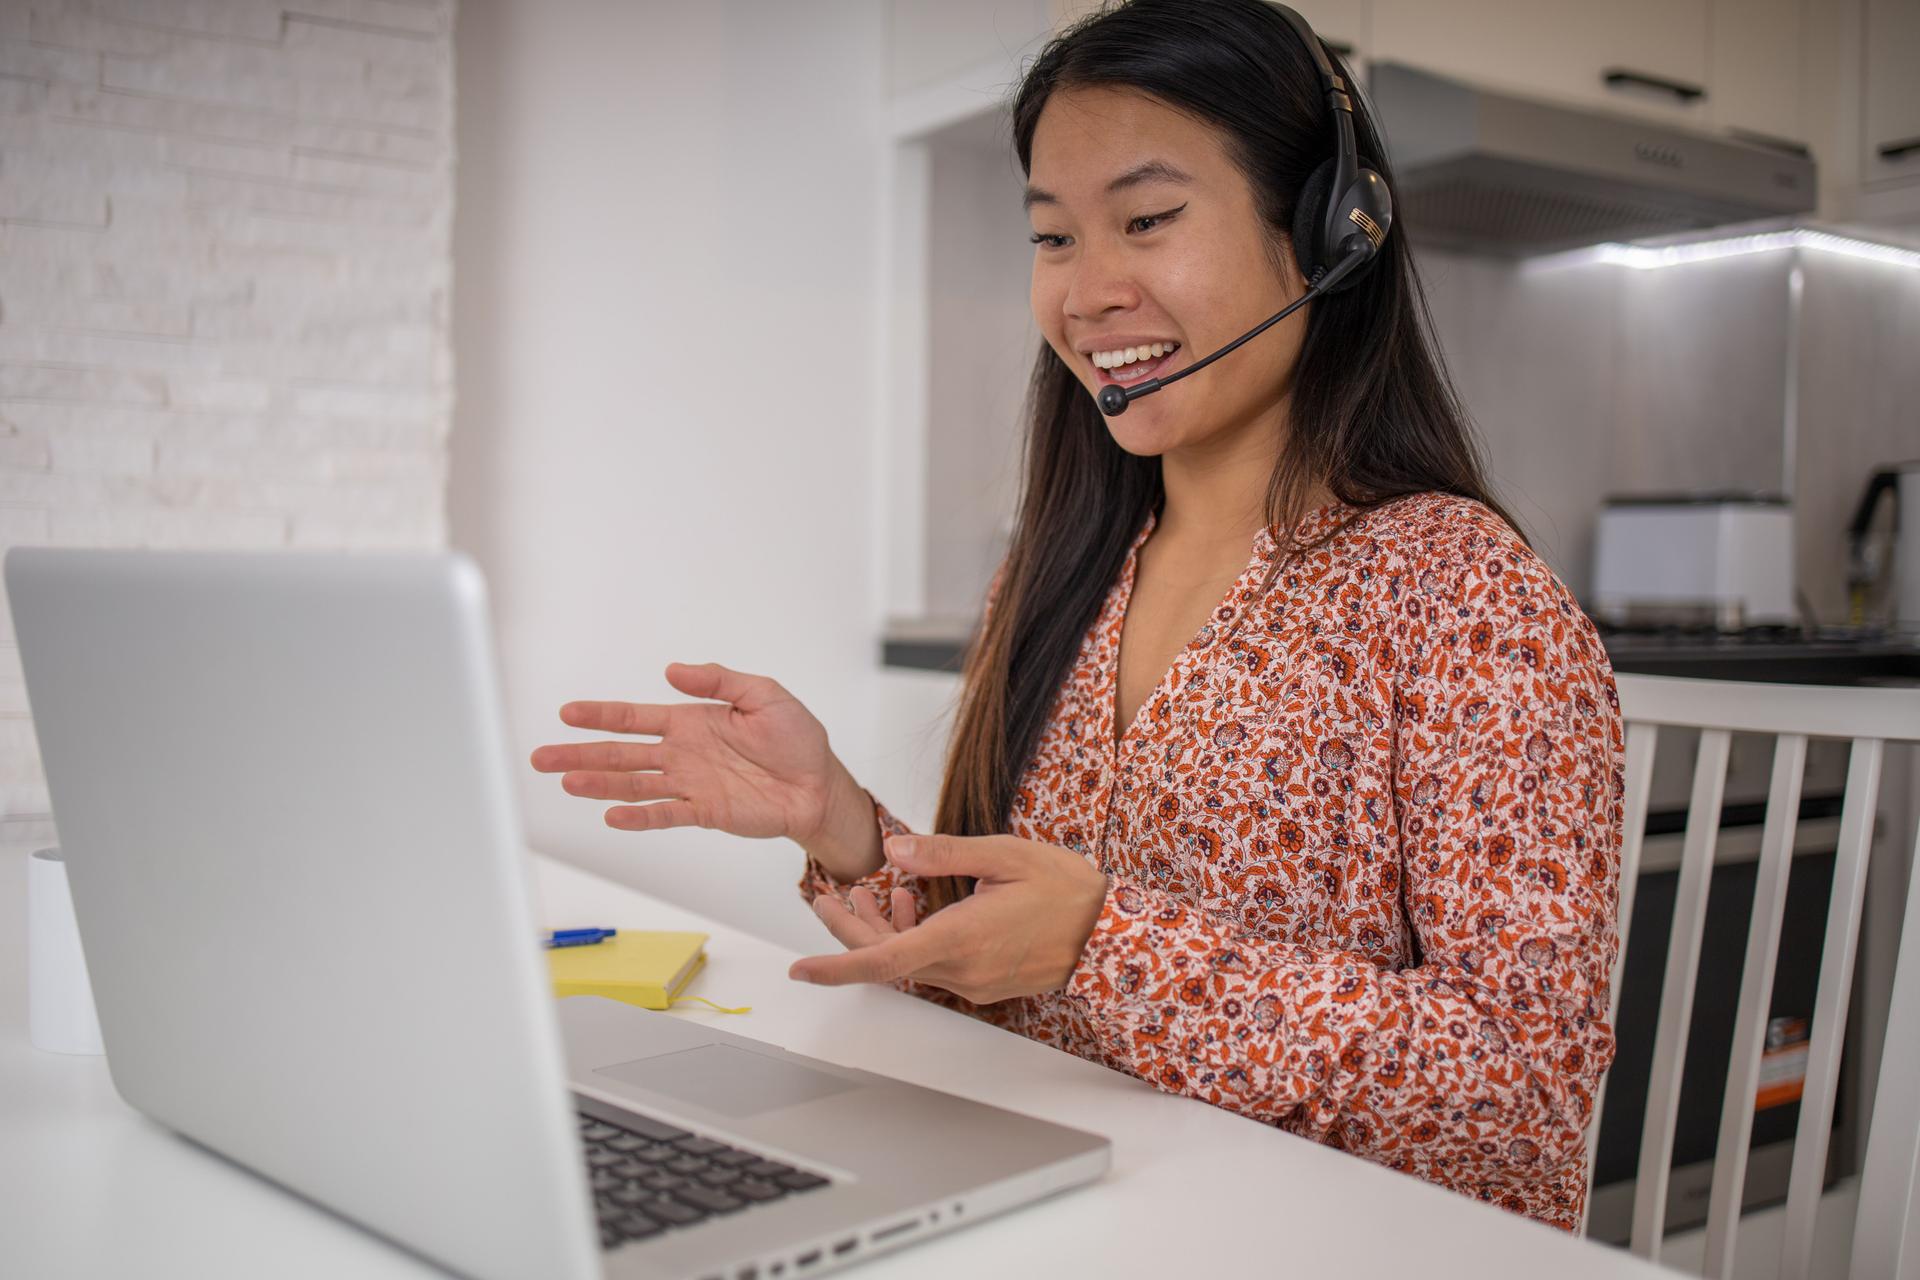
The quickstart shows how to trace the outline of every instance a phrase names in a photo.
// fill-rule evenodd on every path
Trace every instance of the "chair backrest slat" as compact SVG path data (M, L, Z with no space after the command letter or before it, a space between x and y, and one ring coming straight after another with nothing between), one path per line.
M1670 1166L1676 1126L1681 1078L1690 1026L1710 875L1719 826L1731 735L1726 729L1706 728L1700 733L1655 1039L1655 1048L1642 1133L1630 1248L1633 1253L1656 1261L1663 1235Z
M1920 1090L1913 1084L1913 1072L1920 1063L1920 875L1910 871L1905 917L1890 1008L1890 1015L1867 1147L1861 1175L1851 1273L1853 1280L1920 1280L1920 1230L1914 1229L1920 1213ZM1917 837L1910 868L1920 869L1920 841Z
M1832 889L1812 1024L1808 1066L1791 1163L1780 1272L1788 1280L1803 1280L1813 1274L1813 1235L1823 1183L1855 957L1884 744L1877 738L1861 737L1853 742L1844 794Z
M1617 1014L1643 849L1652 770L1660 728L1650 723L1631 723L1625 727L1624 812L1616 919L1617 951L1612 967L1609 993L1608 1026L1617 1026ZM1601 1120L1603 1114L1609 1075L1603 1075L1595 1091L1594 1103L1586 1132L1588 1153L1597 1152ZM1580 1233L1585 1234L1592 1202L1595 1161L1588 1160L1587 1196L1582 1208Z
M1759 1072L1764 1051L1806 759L1807 738L1800 734L1782 734L1776 741L1747 946L1743 967L1708 1210L1705 1275L1730 1280L1754 1118Z

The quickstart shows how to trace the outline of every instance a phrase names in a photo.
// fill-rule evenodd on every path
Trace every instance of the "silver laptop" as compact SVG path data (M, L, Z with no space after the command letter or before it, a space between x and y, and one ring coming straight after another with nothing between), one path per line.
M4 575L113 1080L125 1100L157 1121L425 1257L475 1277L801 1277L892 1249L1098 1177L1111 1159L1105 1138L787 1052L736 1035L597 997L552 998L534 916L478 569L458 553L164 552L13 548Z

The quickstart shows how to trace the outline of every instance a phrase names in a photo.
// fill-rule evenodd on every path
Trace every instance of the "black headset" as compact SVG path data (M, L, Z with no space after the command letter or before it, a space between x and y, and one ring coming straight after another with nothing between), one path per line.
M1352 106L1345 81L1336 72L1320 40L1303 17L1292 8L1266 0L1274 10L1294 28L1316 67L1329 108L1335 133L1336 154L1317 167L1304 184L1296 205L1292 237L1296 258L1309 285L1316 283L1340 260L1352 235L1361 235L1369 242L1362 268L1384 241L1392 222L1392 199L1384 179L1375 170L1362 164L1357 152ZM1356 282L1362 272L1356 268L1322 292L1337 292Z
M1385 180L1358 157L1351 102L1344 79L1336 72L1320 40L1302 15L1284 5L1265 0L1295 31L1315 65L1329 109L1335 134L1336 155L1322 162L1307 179L1296 202L1292 239L1296 261L1310 288L1289 306L1226 346L1164 379L1149 379L1135 387L1104 386L1096 398L1101 412L1110 417L1123 413L1130 402L1202 368L1268 328L1310 300L1351 287L1376 255L1392 225L1392 198Z

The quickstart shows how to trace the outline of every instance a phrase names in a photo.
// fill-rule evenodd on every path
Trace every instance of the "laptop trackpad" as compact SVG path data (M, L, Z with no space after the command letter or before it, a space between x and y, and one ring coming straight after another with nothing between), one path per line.
M595 1073L705 1108L719 1114L744 1117L823 1098L853 1088L855 1082L729 1046L714 1044L599 1068Z

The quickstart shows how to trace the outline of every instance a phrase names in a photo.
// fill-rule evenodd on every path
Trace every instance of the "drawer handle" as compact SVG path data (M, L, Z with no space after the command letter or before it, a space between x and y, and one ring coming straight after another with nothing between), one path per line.
M1884 159L1892 160L1913 152L1920 151L1920 136L1901 141L1884 144L1878 148L1879 155Z
M1624 69L1615 68L1603 71L1603 81L1612 89L1628 84L1644 86L1671 92L1682 101L1689 104L1705 97L1705 90L1701 87Z

